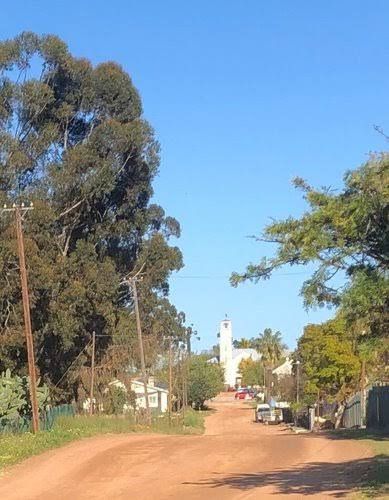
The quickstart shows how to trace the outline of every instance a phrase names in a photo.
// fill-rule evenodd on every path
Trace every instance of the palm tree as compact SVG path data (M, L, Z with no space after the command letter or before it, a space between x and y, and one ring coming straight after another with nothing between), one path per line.
M261 333L255 343L255 347L261 354L264 365L268 365L269 367L273 367L283 356L284 351L286 347L282 340L282 336L279 331L273 332L270 328L266 328L263 333Z
M233 346L236 348L244 349L253 347L252 346L252 341L251 339L241 338L241 339L233 341Z

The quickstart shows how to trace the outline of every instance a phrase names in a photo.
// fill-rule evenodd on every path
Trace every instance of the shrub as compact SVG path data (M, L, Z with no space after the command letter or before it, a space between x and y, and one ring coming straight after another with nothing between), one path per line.
M217 364L209 363L206 357L202 356L192 356L189 368L188 393L188 401L197 409L203 409L205 401L214 397L223 390L224 384L224 375L222 367Z
M11 425L19 419L30 420L32 415L32 410L30 402L29 377L21 377L11 374L10 369L0 375L0 429ZM44 409L49 401L49 392L48 388L45 384L37 388L37 393L38 405L40 410Z

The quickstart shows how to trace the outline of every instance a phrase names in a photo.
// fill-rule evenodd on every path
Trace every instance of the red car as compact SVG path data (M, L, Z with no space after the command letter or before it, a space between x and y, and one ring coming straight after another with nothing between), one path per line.
M253 392L246 388L241 388L240 390L239 388L235 395L235 399L251 399L253 396Z

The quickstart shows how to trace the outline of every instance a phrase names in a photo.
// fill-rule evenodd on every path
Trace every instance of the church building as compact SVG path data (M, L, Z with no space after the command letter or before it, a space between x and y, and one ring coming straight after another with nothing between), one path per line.
M232 322L228 319L224 319L220 325L219 341L220 353L220 363L224 368L225 384L226 388L231 387L235 387L236 384L240 385L241 379L241 375L239 372L239 365L242 360L250 358L254 361L260 360L261 355L254 349L249 348L247 349L236 349L233 347L232 328Z

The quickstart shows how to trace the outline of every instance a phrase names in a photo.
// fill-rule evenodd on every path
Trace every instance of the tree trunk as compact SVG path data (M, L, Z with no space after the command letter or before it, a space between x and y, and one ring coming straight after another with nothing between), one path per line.
M337 414L335 422L335 429L341 428L340 427L342 423L343 416L345 409L345 404L344 402L340 402L337 410Z

